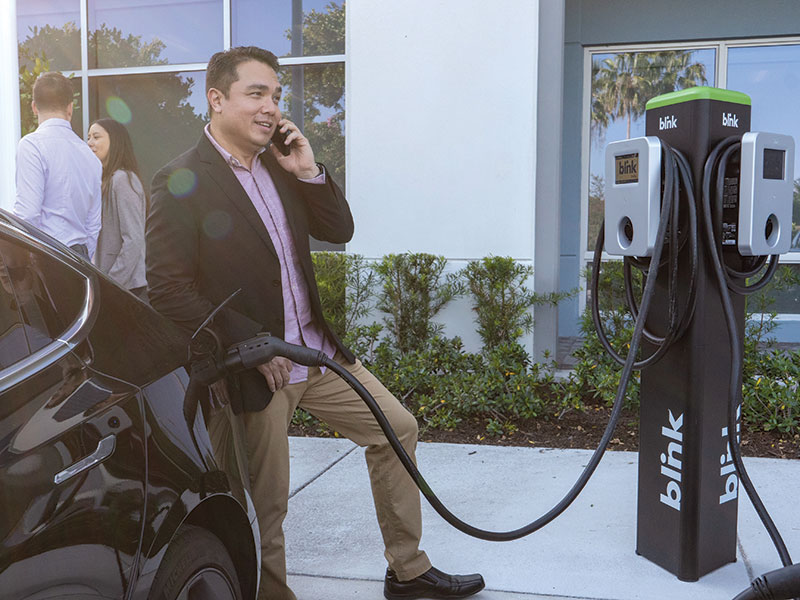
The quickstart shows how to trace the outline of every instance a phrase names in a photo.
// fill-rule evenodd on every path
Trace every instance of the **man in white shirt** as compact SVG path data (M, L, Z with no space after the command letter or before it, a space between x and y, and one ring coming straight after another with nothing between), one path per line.
M73 111L73 89L69 79L57 72L48 72L40 75L34 83L32 109L38 120L38 129L20 139L17 152L16 197L13 213L88 258L93 257L101 224L101 186L102 164L83 140L73 132L70 123Z

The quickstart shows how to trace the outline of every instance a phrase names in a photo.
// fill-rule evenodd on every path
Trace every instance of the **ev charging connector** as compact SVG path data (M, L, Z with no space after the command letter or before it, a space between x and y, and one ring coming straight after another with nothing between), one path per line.
M739 217L737 241L738 251L742 256L757 256L783 254L789 251L792 231L792 203L785 200L793 196L794 168L794 140L791 136L760 132L748 132L743 135L741 147L738 212Z
M612 142L607 147L605 161L605 212L604 223L606 252L611 255L647 257L651 256L655 245L659 219L661 192L661 144L657 137L651 136Z

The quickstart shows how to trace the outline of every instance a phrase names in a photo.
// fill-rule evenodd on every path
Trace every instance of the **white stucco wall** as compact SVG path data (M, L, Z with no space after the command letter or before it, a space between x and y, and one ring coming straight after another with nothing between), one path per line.
M533 260L538 24L538 0L407 0L391 3L368 0L349 0L347 8L347 190L356 225L355 237L346 249L373 259L394 252L427 252L447 256L453 269L463 266L466 260L492 255L511 256L525 263ZM480 346L466 300L446 309L447 335L461 335L472 350Z

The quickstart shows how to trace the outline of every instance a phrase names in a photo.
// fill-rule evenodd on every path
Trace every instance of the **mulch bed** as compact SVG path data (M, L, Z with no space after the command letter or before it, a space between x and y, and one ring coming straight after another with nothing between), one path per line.
M486 433L486 419L462 421L455 431L447 431L421 428L420 441L435 442L557 448L575 448L594 449L599 442L607 424L611 409L603 403L588 401L585 411L569 411L560 418L519 420L513 422L517 429L512 435L492 436ZM744 456L800 459L800 435L791 436L777 432L749 431L745 430L742 437L742 452ZM623 411L608 450L638 451L638 411ZM316 431L292 425L289 435L313 437L319 435Z

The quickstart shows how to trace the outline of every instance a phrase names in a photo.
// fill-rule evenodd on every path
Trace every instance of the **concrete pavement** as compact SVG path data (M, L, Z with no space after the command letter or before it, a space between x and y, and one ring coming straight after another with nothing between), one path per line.
M436 567L453 573L482 572L488 588L474 597L478 600L730 600L750 584L752 577L781 566L778 556L746 496L740 497L738 560L692 583L684 582L635 553L637 453L607 452L581 496L557 520L538 532L515 542L497 543L473 539L452 528L423 500L423 547ZM289 580L299 600L381 600L385 561L362 450L345 439L291 438L292 494L285 526ZM421 443L417 455L420 469L434 491L455 515L478 527L496 530L514 529L535 519L555 504L571 486L590 456L591 451ZM800 460L746 458L749 473L793 555L800 556L800 527L794 491L800 482Z

